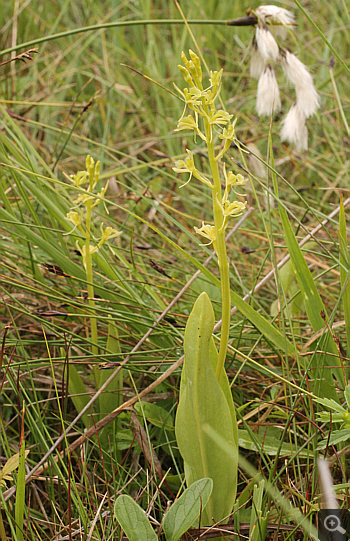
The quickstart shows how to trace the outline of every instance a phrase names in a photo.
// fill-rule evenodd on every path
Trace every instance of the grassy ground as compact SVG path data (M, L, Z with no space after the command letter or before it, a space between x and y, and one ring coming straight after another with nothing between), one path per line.
M196 47L184 24L168 24L166 20L181 17L174 3L140 1L72 2L57 0L40 2L6 2L0 13L1 51L10 50L0 61L35 47L40 51L26 65L18 60L0 67L1 107L0 155L1 223L1 311L3 367L1 389L1 461L18 452L22 426L29 470L44 462L26 486L24 539L117 539L112 505L118 492L131 494L159 523L168 501L180 489L183 467L174 436L174 418L178 397L180 365L135 404L138 419L127 408L96 435L77 439L113 409L140 394L181 357L185 323L197 294L206 289L220 318L220 292L203 273L181 297L138 350L131 354L113 388L86 411L69 432L65 431L111 370L97 370L102 362L122 362L207 257L211 248L201 246L192 229L212 216L210 193L194 180L182 188L184 179L172 171L173 163L196 145L186 132L173 132L182 113L182 102L173 95L173 83L184 87L178 68L181 51ZM299 290L290 263L252 294L248 303L295 345L295 355L287 356L238 310L231 320L231 346L226 365L240 422L241 455L252 465L250 470L241 462L238 492L242 506L241 522L249 522L251 502L245 491L257 468L292 506L311 518L320 504L316 466L317 446L331 431L328 423L322 425L315 414L324 408L310 397L315 371L319 374L325 362L324 349L297 294ZM279 141L280 114L272 124L272 144L279 192L274 201L266 197L265 185L273 191L271 174L244 187L252 211L229 241L232 289L242 298L288 253L277 201L286 207L298 242L339 206L341 193L349 195L349 74L324 39L345 62L349 54L349 18L344 2L302 3L321 34L292 1L284 5L297 13L296 39L288 38L287 45L311 69L322 103L319 113L308 121L309 151L299 154ZM222 99L226 109L237 116L237 137L245 144L254 144L265 160L268 155L269 120L257 117L255 110L256 82L249 77L249 54L253 32L252 28L236 28L214 23L190 27L210 69L224 69ZM64 217L74 206L77 192L66 177L84 169L87 153L102 163L98 190L110 179L104 202L93 209L92 237L99 240L101 223L122 232L92 257L96 301L88 300L87 280L77 244L82 245L81 233ZM318 231L315 239L307 244L304 254L347 365L347 337L341 295L338 236L338 213ZM237 1L185 2L180 3L187 18L220 21L242 16L251 4ZM15 471L3 501L3 517L8 538L22 539L15 523L15 496L10 488L18 483ZM333 464L340 503L346 506L348 473L345 455ZM269 524L291 524L282 507L275 502L271 492L264 495L264 512L270 510ZM279 73L284 113L294 101L293 92ZM153 456L144 451L151 446L168 478L160 489ZM89 330L93 312L97 319L99 354L95 355ZM116 22L147 21L77 33L76 29ZM230 152L237 174L242 157L233 147ZM298 538L303 533L279 530L281 539ZM326 452L332 457L346 445L346 440ZM343 403L342 387L336 382L333 390ZM202 168L206 169L206 155L198 155ZM207 268L217 277L214 261ZM63 31L65 36L49 39ZM149 80L162 84L169 92Z

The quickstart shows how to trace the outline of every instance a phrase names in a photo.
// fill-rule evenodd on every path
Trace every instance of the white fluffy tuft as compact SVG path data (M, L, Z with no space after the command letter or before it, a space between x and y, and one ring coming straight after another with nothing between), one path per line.
M258 84L257 94L256 109L259 116L264 115L271 116L274 111L278 111L281 109L281 105L279 89L278 85L273 68L269 64L260 76Z
M307 68L297 57L288 51L283 51L282 58L282 66L287 77L287 79L295 85L297 101L297 105L299 112L307 118L314 114L320 106L320 100L314 85L312 77Z
M293 104L288 113L285 117L282 122L282 128L280 134L281 141L285 141L293 144L297 151L307 150L308 146L308 135L307 128L305 122L305 116L300 113L296 104Z
M250 66L250 76L256 79L260 79L259 78L264 70L266 63L259 50L255 40L253 40L251 59Z
M257 25L255 37L258 49L260 54L265 61L266 62L272 60L276 61L279 56L279 48L277 43L275 39L271 33L267 29L260 25Z

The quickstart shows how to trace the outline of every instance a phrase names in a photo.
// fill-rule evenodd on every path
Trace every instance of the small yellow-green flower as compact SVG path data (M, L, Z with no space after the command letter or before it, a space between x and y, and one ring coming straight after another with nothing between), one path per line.
M209 117L209 122L212 124L222 125L226 125L231 119L233 115L231 115L225 111L220 109L220 110L211 109Z
M198 126L198 116L196 120L192 115L188 115L181 118L178 122L177 129L175 129L175 131L179 131L187 129L193 130L197 134L205 141L206 139L204 135L200 130Z
M75 211L71 211L67 213L66 218L68 221L72 222L75 227L79 226L81 223L81 217L79 213Z
M87 155L86 160L86 169L90 176L94 175L93 176L93 185L95 186L98 180L100 173L100 161L96 161L96 165L93 158L89 155Z
M86 171L79 171L74 175L73 175L68 176L66 175L69 180L78 187L79 187L86 182L87 182L88 178L88 172Z
M180 65L178 65L178 67L180 70L184 78L185 82L187 82L190 86L194 86L194 81L193 83L192 77L188 71L184 66Z
M203 222L202 223L202 227L200 228L194 227L195 233L199 234L209 240L210 242L204 245L210 245L210 244L215 243L216 239L215 227L210 225ZM214 248L215 248L215 244L214 244Z
M221 82L223 72L222 68L220 71L210 71L210 81L212 89L213 99L214 100L215 100L220 90Z
M203 103L207 104L211 102L211 92L208 90L201 90L195 87L189 88L191 89L184 88L183 95L185 99L186 104L192 109L197 111L203 113L202 109Z
M201 86L202 78L202 73L200 61L198 56L191 50L189 50L191 60L188 60L184 52L181 53L181 59L186 67L181 69L182 73L184 68L188 75L193 81L194 85Z
M229 192L231 188L231 187L243 185L248 181L248 179L243 177L243 175L239 174L235 174L231 171L230 170L227 174L226 172L226 168L224 166L224 174L226 187Z
M98 244L98 247L100 247L106 242L121 235L121 231L117 231L116 229L109 227L104 228L103 224L102 222L100 227L101 233L101 238Z
M223 213L224 217L234 216L238 216L242 214L242 213L246 208L247 202L244 203L236 201L232 202L226 200L223 207Z
M235 175L232 171L226 172L226 168L224 164L223 172L224 170L225 184L225 189L224 194L222 200L222 204L223 206L228 199L231 188L235 186L242 185L246 183L248 179L246 179L240 174Z
M233 141L237 141L236 138L234 129L237 119L235 119L232 124L231 124L227 127L223 127L222 134L219 135L219 138L224 140L224 146L221 151L217 154L216 159L218 161L220 160L225 153L230 148L231 144Z
M210 187L213 188L213 186L209 180L202 174L196 169L192 152L190 150L186 149L188 156L185 160L179 160L175 161L175 167L173 167L173 171L180 173L190 173L190 176L186 183L181 186L182 187L189 183L193 175L196 178Z
M83 203L86 207L87 202L90 200L92 200L96 198L92 195L87 194L89 193L80 193L78 197L74 200L75 204L78 205L81 203Z
M196 168L195 167L194 161L193 154L190 150L186 149L187 154L189 155L184 159L186 160L179 160L175 161L175 167L172 167L174 171L179 173L188 172L192 177L192 175Z
M100 200L99 197L103 198L108 187L109 181L109 179L106 184L97 195L96 200L93 205L93 207L100 203L101 202L101 198Z
M227 127L223 128L223 132L222 133L219 137L221 139L227 140L231 142L232 142L236 139L235 134L235 130L234 130L237 119L235 119L232 124L231 124Z

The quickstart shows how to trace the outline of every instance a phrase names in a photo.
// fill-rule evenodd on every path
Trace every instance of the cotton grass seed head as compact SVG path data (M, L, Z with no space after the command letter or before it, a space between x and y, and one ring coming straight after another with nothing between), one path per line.
M256 79L260 79L259 78L264 70L266 63L260 52L256 41L254 37L253 41L251 57L250 68L250 76Z
M259 23L256 29L255 39L257 44L258 49L262 58L267 62L271 60L276 61L279 56L279 48L277 43L271 32L267 29L266 25Z
M294 14L287 10L278 6L270 5L264 6L259 6L254 12L257 16L260 19L266 24L270 24L276 37L280 37L285 38L288 29L292 29L295 24L295 19Z
M282 128L280 134L281 141L289 142L294 145L297 151L307 150L308 146L308 135L307 128L305 122L305 117L299 110L296 103L294 103L285 117L282 122Z
M308 118L316 112L320 105L319 97L313 83L313 79L306 66L293 54L286 50L281 50L282 65L285 75L290 82L295 85L295 88L297 100L297 105L299 112Z
M281 109L281 102L278 84L275 73L275 69L278 64L282 67L287 79L295 88L296 101L282 122L281 140L291 143L299 150L306 150L308 145L307 136L306 119L315 114L320 106L320 98L314 85L312 77L307 67L294 55L289 51L280 47L275 38L282 34L274 31L279 28L284 34L295 25L294 15L286 9L271 5L261 6L254 10L247 10L256 16L256 31L253 39L250 69L250 75L258 80L256 110L259 116L265 115L270 116Z
M259 79L257 92L256 109L259 116L264 115L271 116L273 112L279 111L281 109L281 105L279 89L273 68L269 64L265 69L261 75Z

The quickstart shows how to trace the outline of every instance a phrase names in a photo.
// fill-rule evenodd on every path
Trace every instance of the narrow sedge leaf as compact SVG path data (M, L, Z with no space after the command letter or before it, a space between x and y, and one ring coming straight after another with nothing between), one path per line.
M122 401L123 379L123 372L122 368L109 384L99 398L100 412L101 415L106 415L121 405ZM106 349L109 354L111 353L120 354L121 352L117 326L109 315L108 336ZM100 371L100 380L99 382L100 386L108 379L115 369L114 367L109 369L104 369ZM119 356L114 359L110 359L114 361L120 359Z
M150 523L147 517L139 505L128 495L122 495L117 498L114 508L114 513L117 520L130 541L156 541L158 540L157 536Z
M236 436L233 425L231 411L224 392L217 380L211 362L209 351L214 323L214 313L209 299L206 293L202 293L197 300L186 325L184 345L185 353L180 394L180 398L175 425L175 431L179 450L184 460L186 480L188 485L205 477L213 479L213 491L206 507L203 511L201 521L202 525L211 525L213 517L215 521L223 520L232 510L236 495L238 449ZM211 436L213 432L219 435L218 439Z
M280 205L280 214L287 245L297 278L299 286L303 293L307 314L312 327L315 332L324 327L325 323L321 316L322 311L325 311L325 308L318 292L316 285L300 248L298 244L292 229L286 212L284 208Z
M339 249L340 255L342 259L343 264L347 269L348 272L344 271L346 276L347 275L350 269L350 256L348 250L347 240L346 236L339 235L340 231L339 229L338 233L339 245Z
M181 537L194 523L198 518L205 507L211 494L213 486L213 481L207 477L194 483L188 488L184 492L179 499L174 502L165 516L163 524L163 528L167 541L178 541Z
M264 337L278 349L285 352L290 355L294 355L295 351L293 344L275 327L246 302L235 292L231 289L231 297L232 305L235 305L240 312L262 333Z
M347 405L347 406L350 411L350 385L347 385L345 389L345 392L344 392Z
M297 280L304 299L306 312L312 327L315 332L321 329L326 325L320 313L325 312L325 308L317 289L315 282L296 239L291 226L285 209L280 206L280 214L285 235L286 242L296 274ZM326 346L326 351L333 354L332 356L325 355L325 359L328 366L333 366L332 370L327 369L323 371L324 376L328 383L330 388L334 387L331 371L333 371L340 385L344 385L344 379L341 367L338 350L332 336L329 334Z
M254 485L253 493L252 508L250 522L249 539L253 541L259 541L260 539L259 535L261 526L262 516L262 506L264 487L265 481L263 480L258 484ZM261 538L264 539L264 537Z
M347 268L348 273L341 265L340 267L340 276L341 288L343 291L343 301L344 315L347 339L347 358L350 354L350 291L349 282L350 262L349 264L350 255L348 250L346 228L346 222L343 201L343 197L341 194L339 217L339 230L338 234L340 249L340 263Z
M99 411L101 418L109 414L121 405L123 400L123 369L121 368L99 397ZM115 433L119 434L121 427L121 422L119 417L101 430L99 436L102 449L107 451L108 457L105 457L105 461L109 461L109 444L108 437L112 441L116 438ZM110 353L121 354L120 343L117 326L109 314L108 335L106 349L106 353ZM99 370L99 386L102 386L105 382L115 370L114 368ZM121 359L118 354L112 361L117 361Z
M80 375L74 365L69 365L69 394L72 400L77 411L80 413L89 401L89 396L86 388ZM88 415L84 413L82 418L86 428L90 428L90 423Z
M314 280L293 231L286 211L280 203L279 208L282 225L288 250L294 269L299 287L304 299L306 312L314 332L324 328L325 324L321 314L326 313L324 305L318 291ZM344 378L339 357L338 349L331 335L328 335L324 345L324 350L332 354L332 356L315 356L315 362L322 358L322 366L314 366L320 370L312 373L316 380L314 392L321 396L329 395L336 399L336 393L332 373L333 372L341 386L345 386ZM276 175L272 170L272 176L275 192L278 197L278 188ZM270 156L272 168L274 167L271 133L270 135ZM332 368L325 367L324 364Z
M245 449L272 456L278 455L279 457L292 456L299 451L297 448L288 443L283 443L277 438L263 434L254 434L254 442L248 431L244 429L239 429L238 432L239 447ZM298 457L307 457L311 455L306 449L298 453ZM328 418L329 420L329 413Z
M15 509L16 533L17 541L23 541L23 526L25 510L25 456L26 458L25 449L25 441L23 437L21 440L19 455L18 473L17 478L16 496Z

